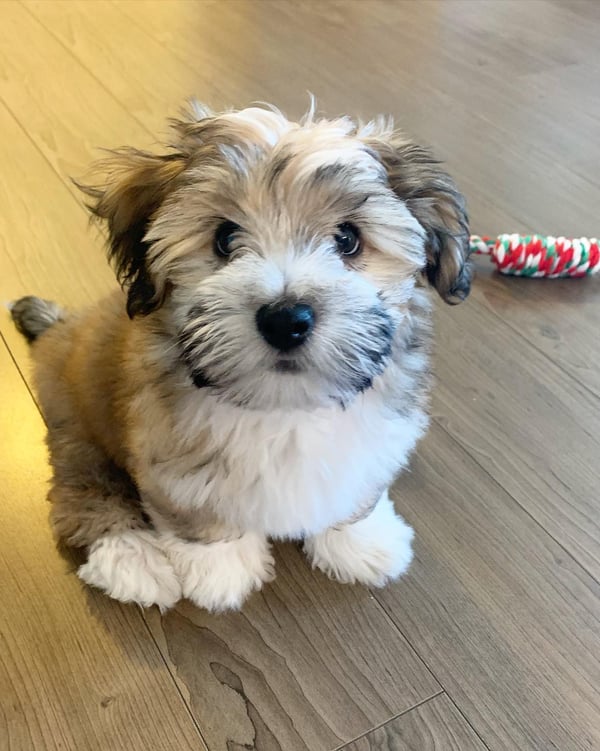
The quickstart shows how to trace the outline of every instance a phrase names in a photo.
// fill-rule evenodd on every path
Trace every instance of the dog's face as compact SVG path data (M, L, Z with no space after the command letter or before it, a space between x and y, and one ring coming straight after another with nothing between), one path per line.
M384 121L358 126L350 120L316 121L310 116L301 124L292 123L273 110L253 108L215 116L200 110L175 124L177 139L172 153L162 157L130 150L113 154L105 187L86 190L94 199L93 213L108 220L112 256L120 278L127 288L129 316L148 314L162 307L178 343L177 356L183 358L197 387L213 387L225 400L255 408L314 408L334 401L344 404L372 385L374 378L384 370L392 352L395 331L407 314L414 288L422 271L448 302L460 302L469 292L468 233L463 200L452 182L424 150L399 137Z

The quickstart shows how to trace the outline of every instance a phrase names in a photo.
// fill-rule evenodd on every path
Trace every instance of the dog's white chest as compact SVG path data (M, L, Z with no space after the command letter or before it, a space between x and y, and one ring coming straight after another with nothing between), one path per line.
M362 505L370 502L387 487L424 430L426 419L424 415L408 418L386 412L379 397L372 392L361 396L346 410L336 408L306 412L300 411L264 414L213 402L194 422L204 430L210 426L212 460L179 478L172 476L168 485L173 501L185 507L206 504L213 508L223 520L237 527L263 532L271 536L296 538L315 533L348 518Z

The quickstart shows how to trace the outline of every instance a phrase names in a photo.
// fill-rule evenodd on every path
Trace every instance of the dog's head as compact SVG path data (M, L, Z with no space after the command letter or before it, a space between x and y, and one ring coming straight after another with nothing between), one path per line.
M425 150L407 140L382 119L362 126L349 119L317 120L311 115L295 124L275 110L256 108L216 115L197 107L174 125L176 137L171 153L161 156L133 150L116 151L109 161L104 186L84 189L93 198L92 212L108 222L110 257L128 293L128 315L145 315L162 307L196 386L210 386L231 402L256 407L316 407L332 400L345 403L371 384L389 360L395 329L407 313L413 291L422 273L448 303L460 302L469 293L468 233L464 202L454 183Z

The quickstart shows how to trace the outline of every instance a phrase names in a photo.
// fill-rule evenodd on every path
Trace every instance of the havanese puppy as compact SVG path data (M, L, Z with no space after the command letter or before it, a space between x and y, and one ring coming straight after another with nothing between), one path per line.
M197 105L174 124L174 142L163 155L128 149L115 151L104 164L99 187L84 187L94 215L107 223L108 254L123 288L84 313L66 313L54 304L29 296L13 304L12 317L32 343L36 387L47 425L53 476L50 494L52 523L59 539L88 551L78 576L117 600L168 609L182 596L211 611L240 607L247 596L274 576L270 539L302 540L310 564L338 580L379 587L402 574L411 562L412 530L395 512L387 490L428 426L430 315L427 282L450 304L463 300L469 292L468 233L464 201L451 179L427 151L404 138L383 118L363 125L348 118L318 120L312 111L299 123L290 122L276 109L255 107L216 115Z

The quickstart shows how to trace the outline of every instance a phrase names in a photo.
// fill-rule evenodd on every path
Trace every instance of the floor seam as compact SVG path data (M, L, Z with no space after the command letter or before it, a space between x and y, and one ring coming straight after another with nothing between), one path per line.
M19 0L19 5L37 24L41 26L48 35L74 60L86 71L100 87L117 105L129 117L150 136L154 138L154 135L145 124L141 121L129 110L126 107L106 85L80 58L77 54L70 49L57 34L52 31L29 7Z
M487 751L491 750L479 732L465 714L459 707L457 703L443 682L414 645L407 635L391 615L385 603L379 600L378 592L372 591L373 595L382 608L389 622L408 644L423 665L440 686L440 690L437 695L446 695L468 726L477 737ZM424 700L422 704L429 700ZM382 727L385 723L377 727ZM339 751L338 748L333 751Z
M394 721L440 696L445 695L446 692L442 689L428 697L420 701L380 723L353 738L334 748L333 751L341 751L362 738L378 730L388 724Z
M73 199L75 203L84 213L88 213L82 203L77 200L77 194L69 188L69 179L60 173L52 162L42 150L19 119L11 107L4 98L0 97L0 101L7 112L25 136L34 149L41 157L58 179L60 183L67 193Z
M583 571L596 583L600 585L600 579L588 569L586 565L577 558L575 554L550 532L510 491L502 485L500 481L484 466L479 462L475 454L447 429L438 418L434 417L431 419L445 434L469 456L494 484L502 490L531 521L548 537Z
M39 404L28 382L27 378L21 369L2 331L0 329L0 338L5 346L9 356L15 367L21 379L33 401L36 409L40 415L45 426L46 423Z
M144 611L140 608L141 619L147 632L156 648L164 665L181 700L201 740L205 747L205 751L209 751L209 746L200 726L192 711L190 704L186 699L177 681L173 671L170 667L164 654L145 616Z

